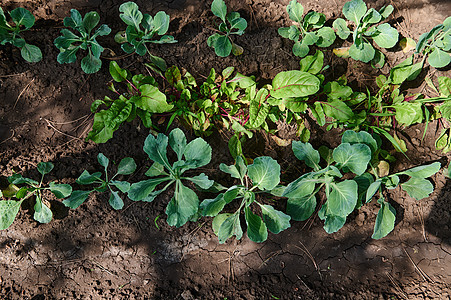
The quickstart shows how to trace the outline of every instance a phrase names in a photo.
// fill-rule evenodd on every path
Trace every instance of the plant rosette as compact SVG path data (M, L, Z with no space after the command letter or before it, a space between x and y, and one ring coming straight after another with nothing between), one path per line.
M334 233L344 226L348 215L368 202L379 192L379 198L378 202L380 206L374 227L372 238L379 239L386 236L394 229L396 212L390 203L382 197L382 187L394 190L398 185L412 197L418 200L428 197L433 191L433 184L426 179L441 170L439 162L417 167L389 175L388 163L377 159L381 144L367 132L356 132L348 130L343 134L341 144L333 150L322 146L316 151L310 143L293 142L292 147L295 156L313 170L303 175L289 184L281 195L288 198L287 205L287 212L294 220L303 221L308 219L315 211L317 204L316 194L324 188L326 200L317 214L324 223L324 228L327 233ZM408 181L400 184L402 174L411 177ZM321 166L321 158L325 161L326 167Z
M354 30L349 29L345 20L341 18L337 18L333 23L333 27L336 31L336 33L341 39L346 40L352 33L352 40L353 44L347 50L333 51L337 54L344 57L349 56L354 59L367 63L371 62L372 66L381 67L385 64L385 57L381 51L374 48L370 41L371 38L380 48L391 48L395 46L398 41L399 32L388 23L377 24L383 21L392 13L394 9L392 5L385 6L378 11L372 8L368 9L363 0L352 0L344 4L342 12L346 19L354 23Z
M91 174L85 169L76 181L79 185L91 185L95 184L98 185L90 190L79 190L73 191L72 195L67 199L63 201L64 205L70 208L75 209L85 202L91 193L96 192L104 193L105 192L110 191L109 203L113 209L118 210L123 208L124 204L123 200L119 195L118 191L113 190L113 186L123 193L127 193L130 188L130 183L126 181L114 180L119 175L131 175L136 169L136 164L133 158L128 157L121 160L117 168L117 172L109 180L108 173L109 159L103 154L99 152L97 159L100 165L104 167L105 180L102 179L102 172L96 172Z
M131 53L136 52L138 55L143 56L148 53L153 64L157 66L160 70L165 71L166 67L165 61L159 57L152 55L146 45L147 43L160 44L177 43L173 36L166 34L169 28L170 16L163 11L159 11L153 17L148 14L143 14L136 3L132 2L125 2L119 7L120 17L127 26L126 30L118 32L115 36L115 41L121 44L122 50L127 53ZM155 38L159 36L161 38Z
M19 211L21 204L27 199L33 197L35 198L34 210L33 218L40 223L48 223L52 220L53 216L49 203L45 198L44 191L49 190L57 199L62 199L70 196L72 192L72 187L67 184L58 184L53 181L46 186L43 184L44 180L44 176L52 171L55 166L50 162L40 162L37 166L37 170L41 175L40 181L24 177L20 174L15 174L8 177L9 185L5 191L4 189L1 193L4 197L15 198L19 200L4 200L0 201L0 230L7 229L14 221Z
M304 8L297 0L292 0L287 7L288 14L291 20L297 23L297 25L292 25L289 27L282 27L278 29L278 32L282 37L287 38L295 42L292 49L293 54L299 57L303 57L307 55L309 51L309 46L314 45L321 47L328 47L332 45L336 38L334 30L330 27L325 26L326 18L324 14L313 11L308 12L303 18Z
M100 56L105 49L95 40L99 36L105 36L110 34L111 30L107 25L103 24L97 28L91 36L92 31L98 24L100 20L100 17L98 13L93 11L89 12L82 18L81 14L75 9L71 9L70 14L72 16L64 18L64 26L69 27L80 34L80 36L65 28L61 30L61 35L55 39L54 44L60 51L56 60L61 64L66 63L74 63L77 58L77 53L80 49L88 52L86 56L81 60L81 68L85 73L90 74L98 72L102 65L100 58Z
M168 189L171 185L175 184L175 190L172 198L166 207L167 223L171 226L181 227L198 213L199 199L195 192L190 188L183 184L183 181L190 181L200 188L205 190L210 188L215 183L207 177L204 173L196 176L183 176L184 172L202 167L209 163L211 159L211 147L202 138L198 138L188 143L184 134L179 128L170 131L169 136L160 133L155 137L149 134L145 141L143 150L154 163L145 174L149 179L138 182L132 184L128 192L128 196L131 200L136 201L152 202L155 198ZM167 155L167 148L168 144L177 156L177 161L170 165ZM157 186L165 182L164 187L159 190L155 190Z
M257 197L261 193L269 193L280 196L280 167L278 163L270 157L265 156L255 158L252 165L247 166L242 158L238 156L234 165L228 166L224 164L220 164L220 170L228 174L234 178L239 179L240 183L229 188L221 187L225 192L219 194L216 198L204 200L200 205L201 214L204 216L214 217L212 225L215 233L218 237L220 243L224 243L228 239L234 235L240 240L243 235L243 231L240 220L241 212L244 211L244 216L247 228L247 235L249 239L257 243L266 241L268 234L268 230L273 233L277 234L290 227L290 216L280 211L276 210L273 206L261 203ZM235 200L238 200L240 204L238 209L233 213L226 213L222 212L225 206ZM262 218L257 215L252 207L257 208L261 211Z
M9 14L15 26L13 26L7 22L6 17L2 8L0 6L0 44L3 45L9 43L16 47L20 49L22 58L29 62L39 62L42 58L42 52L37 46L29 44L26 42L21 33L28 30L33 27L35 22L35 18L32 13L25 9L20 7L12 10Z
M216 55L223 57L227 57L232 53L236 56L243 54L243 48L233 42L231 35L237 35L241 36L244 32L247 27L247 21L243 18L241 18L239 12L232 12L227 14L227 6L223 0L214 0L211 6L211 10L214 15L220 18L222 22L218 26L220 33L216 33L210 36L207 40L207 45L214 48Z

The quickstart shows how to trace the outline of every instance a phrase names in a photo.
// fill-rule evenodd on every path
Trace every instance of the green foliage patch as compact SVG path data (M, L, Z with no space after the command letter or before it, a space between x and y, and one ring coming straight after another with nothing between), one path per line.
M118 210L123 208L124 203L118 191L113 190L113 186L123 193L127 193L130 188L130 183L126 181L114 180L119 175L131 175L136 169L136 164L133 158L128 157L121 160L117 168L117 172L109 179L108 175L109 159L103 154L99 152L97 159L100 165L104 167L105 179L102 179L102 172L96 172L91 174L85 169L76 181L80 185L98 185L90 190L79 190L73 191L71 196L67 199L63 201L63 204L70 208L75 209L85 202L91 193L96 192L104 193L105 192L110 191L109 203L113 209Z
M368 10L364 0L352 0L344 4L342 11L345 18L354 24L354 30L349 29L345 20L341 18L337 18L333 23L333 27L340 38L346 40L351 34L353 43L349 49L348 55L352 58L366 63L371 62L374 66L382 67L385 62L385 57L381 51L374 48L370 41L371 38L380 48L391 48L395 46L398 41L398 31L388 23L377 24L384 21L392 13L394 9L392 5L385 6L378 11L372 8Z
M183 184L185 180L190 181L202 189L208 189L215 183L207 177L204 173L196 176L182 176L184 172L204 166L210 162L211 158L211 147L202 138L198 138L188 143L184 134L180 129L175 129L170 132L168 136L160 133L155 137L150 135L146 138L143 149L148 156L154 163L149 169L146 174L150 179L131 184L128 196L131 200L136 201L152 202L157 196L168 189L168 187L175 183L175 190L172 198L166 207L167 221L168 225L179 227L183 225L198 212L199 200L195 192L190 188ZM177 161L170 165L167 155L167 148L168 144L177 156ZM164 187L159 190L155 190L160 183L165 183Z
M294 220L303 221L308 219L315 211L317 204L316 194L323 188L327 199L317 214L324 223L324 228L327 233L337 232L345 223L348 215L370 201L377 192L379 192L378 203L380 207L374 228L372 238L377 239L384 237L394 229L396 210L383 198L382 191L383 187L390 189L396 188L401 180L400 175L406 175L411 178L399 186L417 201L427 197L433 192L433 185L426 179L440 170L440 163L438 162L389 175L385 175L387 171L377 166L383 165L379 159L380 149L380 143L367 132L347 131L343 133L341 144L333 150L322 145L317 151L309 143L293 142L292 146L295 156L306 164L312 171L303 175L288 185L281 196L288 198L287 207L287 212ZM325 166L321 165L321 158L325 161ZM349 174L353 174L351 179Z
M82 18L81 14L75 9L71 9L70 16L64 19L64 26L74 29L72 31L67 28L61 30L61 35L54 40L54 44L60 51L56 60L61 64L66 63L74 63L77 58L77 52L81 49L88 52L86 56L81 60L81 67L84 72L88 74L96 73L100 70L102 63L99 57L105 49L95 40L99 36L106 36L112 31L107 25L103 24L100 26L92 33L94 29L98 24L100 20L100 17L98 13L93 11L88 13ZM79 35L73 32L73 31L78 32Z
M177 43L173 36L166 34L169 28L170 16L163 11L159 11L153 17L148 14L143 14L136 3L132 2L125 2L119 7L120 17L127 26L126 30L118 32L115 37L116 42L121 43L121 48L127 53L131 53L135 52L141 56L143 56L148 52L153 63L163 70L166 68L164 60L151 54L146 44L151 43L156 44ZM159 39L155 38L159 35Z
M287 38L295 42L292 49L294 56L303 57L307 55L309 51L309 46L314 45L321 47L328 47L332 45L336 38L334 30L330 27L325 26L326 18L324 14L313 11L308 12L304 17L304 8L301 3L297 2L297 0L292 0L287 7L288 14L291 20L297 23L297 25L292 25L289 27L282 27L278 29L278 32L282 37Z
M7 21L6 17L2 8L0 8L0 44L3 45L9 43L21 50L21 54L22 58L29 62L39 62L42 58L42 52L37 46L26 43L26 42L22 35L22 32L26 31L33 27L35 22L35 18L32 13L24 8L18 7L20 8L13 9L9 14L14 24L14 27Z
M436 26L428 32L421 35L416 46L415 53L419 54L420 53L424 55L427 59L428 63L433 67L438 68L446 67L451 61L451 17L448 17L443 23Z
M278 163L270 157L265 156L254 159L253 164L247 166L242 158L238 156L234 165L228 166L224 164L220 164L220 170L228 174L234 178L239 179L240 183L229 188L222 187L218 190L225 190L213 199L206 199L200 205L201 214L204 216L214 217L213 222L213 229L218 238L220 243L224 243L228 239L234 235L239 240L243 234L240 219L241 212L243 209L247 228L247 234L250 240L257 242L262 242L266 240L268 236L268 230L276 234L290 227L290 217L284 213L273 208L273 206L261 203L257 197L261 192L270 193L274 193L281 188L278 186L280 179L280 167ZM238 209L233 213L220 213L225 206L237 199L240 204ZM262 218L253 212L252 205L260 209Z
M20 174L15 174L8 177L9 187L1 193L5 197L18 199L16 200L4 200L0 201L0 230L8 228L14 221L20 209L21 204L28 198L34 197L35 201L33 218L40 223L48 223L52 220L53 216L48 200L46 200L44 191L50 191L56 198L61 199L69 197L72 192L72 187L67 184L59 184L54 181L51 182L46 185L43 184L44 176L52 171L55 166L50 162L40 162L37 166L37 171L42 175L39 181L29 178L24 177Z
M227 6L223 0L214 0L211 6L211 10L214 15L220 18L221 22L218 27L220 32L212 35L207 39L207 45L214 48L216 55L223 57L227 57L232 53L236 56L243 53L243 48L233 42L231 35L242 35L247 27L247 21L243 18L242 18L238 12L233 12L227 13Z

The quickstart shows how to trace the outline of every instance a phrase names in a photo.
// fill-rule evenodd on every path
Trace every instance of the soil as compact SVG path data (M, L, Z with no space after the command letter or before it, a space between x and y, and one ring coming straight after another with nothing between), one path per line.
M451 295L451 183L441 172L431 178L436 188L429 198L416 202L398 188L385 195L397 212L395 230L382 240L371 240L377 205L374 201L349 217L345 226L335 234L327 235L317 217L304 222L293 222L291 228L277 235L270 234L267 242L256 244L245 237L241 240L232 239L220 245L211 228L211 218L202 218L178 228L167 226L164 213L171 191L151 203L135 203L127 199L123 210L115 211L109 206L107 195L95 194L76 210L67 210L57 199L50 202L56 218L49 225L34 222L30 204L24 203L13 225L0 233L0 298L5 299L356 299L449 299ZM53 161L55 168L47 179L72 184L85 168L90 171L100 170L96 158L100 151L115 162L127 156L135 158L140 168L131 181L144 180L143 172L150 163L141 149L148 132L138 121L123 125L108 143L98 144L83 141L92 124L91 103L109 94L107 85L111 78L108 72L108 60L123 54L110 36L98 40L107 47L101 71L92 75L83 74L78 64L60 65L55 61L58 51L52 44L62 27L62 21L73 7L84 13L95 9L114 32L124 29L117 10L122 1L79 0L73 1L50 0L22 1L1 0L0 5L6 11L21 6L30 10L37 18L36 26L24 35L29 42L40 47L44 58L40 63L25 63L17 49L7 45L0 47L0 174L5 177L17 172L37 179L36 164L42 161ZM218 58L205 42L216 23L210 9L211 1L196 0L148 1L137 0L140 10L153 14L164 9L171 17L170 33L178 40L178 44L154 46L154 54L163 57L169 64L185 68L197 78L208 75L210 68L220 70L231 65L245 75L255 75L258 81L270 80L280 71L299 69L298 60L291 52L292 43L278 36L277 27L290 25L285 8L289 0L226 0L229 10L239 11L249 22L246 34L235 39L245 50L241 57ZM378 8L391 3L396 7L390 23L404 36L416 39L449 16L451 3L445 0L366 1L370 7ZM435 150L434 142L440 132L440 123L431 123L423 140L424 124L404 129L409 159L399 154L391 170L396 171L435 161L448 165L450 156ZM374 88L375 77L406 58L407 54L396 48L385 51L389 65L377 71L364 64L330 55L332 47L325 54L333 77L345 74L353 86ZM260 133L246 147L248 156L268 155L278 160L284 170L293 174L300 166L288 147L279 147L268 134ZM202 170L215 180L223 180L218 168L220 162L231 163L226 140L221 134L215 133L205 139L213 146L213 161ZM340 16L344 0L303 0L304 9L323 12L330 21ZM312 125L311 144L339 144L338 131L329 131ZM140 71L144 59L135 55L118 60L119 64L134 71ZM422 77L450 76L449 70L426 70ZM283 125L278 135L283 138L294 138L292 129ZM415 88L428 96L435 96L421 81ZM194 134L186 129L187 136L192 139ZM333 47L340 47L342 43L336 42Z

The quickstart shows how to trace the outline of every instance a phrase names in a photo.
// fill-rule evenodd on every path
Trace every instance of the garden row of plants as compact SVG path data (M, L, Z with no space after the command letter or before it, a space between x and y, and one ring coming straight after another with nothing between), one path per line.
M178 227L201 216L213 217L213 229L222 243L234 235L239 239L243 234L240 218L243 212L249 238L257 243L266 240L268 232L278 233L290 227L290 220L305 221L314 214L318 205L317 194L324 192L326 201L320 201L319 217L324 221L324 229L329 233L335 232L343 226L348 215L377 196L379 208L372 238L378 239L385 236L394 229L395 210L383 196L383 191L399 186L418 201L433 192L433 185L426 179L438 172L441 166L438 162L391 174L388 165L395 158L381 148L381 138L387 138L399 152L406 153L406 144L396 133L396 129L418 123L427 123L434 119L451 120L451 77L438 77L438 88L426 81L437 93L438 97L426 98L420 94L407 94L400 88L404 82L417 79L427 60L430 66L444 67L450 63L451 17L421 36L415 47L415 55L423 55L420 61L413 55L391 69L388 76L380 75L376 80L380 90L376 93L355 91L349 86L345 76L332 80L327 79L323 52L318 50L310 56L310 46L330 47L337 37L347 39L352 33L352 46L333 51L342 56L346 56L381 67L386 62L382 52L373 47L373 42L383 48L390 48L398 44L398 31L384 22L394 9L390 5L379 10L369 9L362 0L352 0L344 5L343 14L353 25L350 30L346 21L339 18L328 28L324 14L313 12L305 13L301 4L294 0L287 7L289 18L299 24L279 29L280 35L294 41L293 53L301 58L300 69L277 73L270 84L263 85L229 67L217 73L213 68L204 82L200 83L188 72L173 66L168 68L164 60L151 54L148 43L175 43L173 36L165 35L169 27L169 15L159 11L154 17L141 13L134 2L126 2L119 7L120 17L127 25L125 32L119 32L115 38L126 52L149 56L148 67L153 75L133 74L114 61L110 61L109 70L114 82L108 87L117 96L94 101L90 110L95 113L92 129L86 138L97 143L107 142L124 122L130 122L138 117L147 128L159 129L152 121L155 117L166 118L167 130L176 118L202 136L210 134L215 127L226 128L234 133L229 141L229 150L236 163L231 165L220 164L219 169L237 180L235 185L227 188L203 175L183 176L184 172L204 166L210 162L212 148L200 137L188 143L181 129L174 129L168 134L148 135L143 149L154 163L145 174L149 179L133 183L117 179L135 172L136 164L132 158L125 158L118 164L116 175L108 177L109 160L101 153L97 158L104 171L91 174L85 170L75 182L93 187L87 190L72 190L71 185L52 182L45 186L43 177L53 169L51 162L37 164L42 178L38 181L15 174L8 178L10 184L2 193L4 197L18 199L0 201L0 229L6 229L13 223L23 201L34 196L34 219L42 223L50 223L53 213L44 197L47 189L71 208L77 208L94 192L110 192L109 204L116 210L124 207L123 194L133 201L151 202L175 183L173 196L166 209L168 225ZM280 166L274 159L266 156L251 159L243 152L242 143L260 129L274 134L273 123L282 122L297 124L300 141L293 141L292 146L294 155L312 170L285 186L281 185ZM89 52L80 62L85 73L96 73L101 67L100 56L104 49L95 38L112 32L106 24L96 28L101 17L95 12L87 13L83 18L77 10L71 10L71 16L63 20L65 25L81 35L64 28L54 44L62 50L58 56L59 63L75 62L80 49ZM237 55L245 51L231 39L232 34L242 35L248 24L237 12L228 13L223 0L214 0L210 9L221 21L218 31L206 41L219 56ZM21 48L22 56L29 61L39 61L42 56L38 48L24 42L21 32L34 26L34 18L26 9L18 8L9 13L16 26L10 25L0 10L0 40ZM308 114L321 126L346 129L340 145L333 150L323 146L315 150L309 142L310 132L306 125ZM451 150L451 131L446 126L436 143L436 147L444 152ZM215 194L214 198L201 200L187 182L192 182L198 191ZM270 203L288 198L285 212L276 210ZM167 155L168 144L178 159L171 165ZM238 209L231 213L223 209L227 205ZM272 195L272 201L258 194ZM416 43L406 39L406 46Z
M183 131L177 128L167 135L160 133L156 136L149 134L144 143L143 149L153 163L145 173L149 179L133 183L115 178L135 173L137 166L133 158L127 157L120 161L113 176L109 172L109 160L102 152L98 156L98 162L105 169L91 174L85 169L76 181L80 185L92 186L86 190L73 190L71 185L51 182L47 185L43 184L44 176L53 169L53 163L38 163L37 170L42 175L39 181L16 174L8 178L10 185L2 192L4 197L14 197L19 200L0 201L0 229L6 229L13 223L23 201L31 197L35 198L34 219L42 223L51 222L53 214L43 197L47 189L66 206L75 209L85 202L92 192L110 193L109 202L112 208L118 210L123 208L124 202L120 192L133 201L152 202L171 186L175 185L172 198L166 208L167 224L179 227L202 216L214 217L212 226L221 244L234 235L239 240L243 234L240 217L243 210L248 236L254 242L265 242L269 231L276 234L290 227L290 220L303 221L311 217L318 205L317 194L324 188L326 199L317 213L320 219L324 221L325 232L332 233L343 227L349 214L367 204L377 195L379 207L372 238L377 239L384 237L394 229L396 212L383 195L384 189L393 189L399 186L412 197L418 200L428 197L435 189L427 178L437 173L442 165L438 162L413 168L390 175L387 163L380 159L381 141L377 134L373 136L366 132L344 131L340 145L333 149L322 146L317 150L309 143L294 141L291 146L295 156L305 164L311 171L300 175L297 179L285 186L280 185L280 165L270 156L255 157L250 165L241 156L237 156L235 164L229 165L221 163L219 169L238 181L233 186L225 186L210 179L203 173L193 176L190 171L206 165L211 161L212 147L200 137L188 143ZM185 183L192 182L199 191L216 194L215 198L200 200L196 192ZM285 212L277 210L270 203L288 198ZM168 144L176 156L176 161L170 162L167 151ZM230 207L239 207L233 212L224 212L225 205L238 201ZM263 193L271 195L269 199L258 194ZM410 178L400 184L402 176Z
M344 41L352 35L352 46L333 50L339 56L352 58L381 68L385 62L385 56L380 50L374 47L372 40L379 48L393 48L399 41L399 32L386 21L394 9L392 5L385 6L378 11L373 8L368 9L363 0L352 0L346 3L341 11L346 19L338 18L333 21L332 27L326 26L326 17L322 13L311 11L304 15L304 7L296 0L291 0L287 7L289 18L296 24L278 29L279 34L283 37L294 41L293 52L297 57L304 57L310 52L310 46L329 47L335 42L337 36ZM61 35L55 39L54 44L60 51L57 59L59 63L75 63L78 50L85 50L88 54L80 61L83 72L92 73L99 71L102 64L100 57L104 49L97 41L96 37L109 35L112 31L106 23L97 27L100 21L99 13L93 11L88 13L83 17L76 9L72 9L69 16L64 19L65 28L61 30ZM161 62L160 58L152 56L148 48L149 43L157 44L176 43L174 37L166 34L169 28L170 16L161 10L153 16L141 12L135 2L126 2L119 7L120 17L127 26L125 31L118 32L115 36L115 41L122 44L121 48L127 53L136 53L142 56L149 53L153 62ZM223 0L213 0L211 7L212 13L219 18L218 31L207 39L207 44L214 49L217 55L223 57L242 54L244 49L233 41L232 35L243 35L247 26L247 21L237 12L228 12L226 4ZM417 44L412 38L404 38L401 42L402 47L415 50L415 54L420 55L433 67L438 68L446 67L451 61L450 53L451 47L451 20L449 16L443 23L436 26L428 32L421 35ZM42 52L38 47L27 43L22 34L34 26L35 18L32 13L20 7L9 12L13 25L8 21L2 8L0 8L0 44L10 43L14 46L20 48L22 57L29 62L39 62L42 58Z

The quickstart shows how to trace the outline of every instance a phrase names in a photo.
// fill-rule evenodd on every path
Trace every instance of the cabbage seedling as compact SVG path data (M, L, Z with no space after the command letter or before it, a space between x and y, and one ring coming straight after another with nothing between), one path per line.
M242 47L234 43L231 38L231 35L242 35L247 27L247 21L243 18L241 18L239 12L232 12L227 15L227 6L223 0L214 0L211 6L211 10L213 14L221 19L222 23L219 24L219 29L220 33L216 33L210 36L207 41L207 45L214 48L216 55L223 57L227 57L232 53L236 56L242 54L243 50Z
M41 223L48 223L53 219L53 214L44 197L43 191L48 190L55 195L56 198L60 199L65 198L70 196L72 192L72 187L67 184L58 184L54 182L50 182L47 186L43 186L43 180L45 175L51 172L54 166L51 162L40 162L37 166L37 171L41 174L41 178L39 182L33 179L24 177L20 174L15 174L7 178L10 184L7 190L3 192L3 196L10 196L19 200L8 200L0 201L0 230L6 229L13 223L23 201L31 197L35 197L34 213L33 216L35 220ZM19 188L20 185L24 186Z
M183 225L198 212L199 202L198 197L194 191L183 184L182 180L190 181L202 189L209 189L215 182L208 179L208 176L203 173L199 175L192 177L183 176L183 172L201 167L209 163L211 159L211 147L203 138L198 138L188 143L184 134L181 130L177 128L170 132L168 136L160 133L155 137L151 134L146 138L143 149L149 157L154 163L146 173L150 179L145 180L132 184L128 193L128 197L132 200L137 201L151 202L175 182L175 188L174 195L166 207L167 221L168 225L179 227ZM167 155L167 148L168 144L176 154L177 161L170 165ZM155 190L160 183L165 183L164 187L159 190Z
M350 30L347 25L345 20L341 18L336 19L333 23L333 27L336 31L337 35L342 39L347 39L350 34L352 34L353 44L350 46L348 54L351 58L367 63L371 61L374 66L382 67L385 62L385 57L380 50L376 50L369 41L370 37L380 48L391 48L395 46L398 40L398 31L389 24L385 23L376 26L375 24L379 23L386 19L394 10L392 4L384 7L378 11L372 8L368 10L366 4L361 0L353 0L346 3L342 10L344 17L355 24L354 30Z
M309 51L309 46L314 45L314 44L320 47L328 47L334 43L336 37L334 31L331 27L324 27L326 20L326 18L324 14L312 11L308 12L303 18L304 7L295 0L292 0L287 7L287 11L290 19L299 24L288 27L283 27L278 29L278 32L282 37L287 38L295 42L292 49L294 56L303 57L307 55Z
M107 25L103 24L91 35L92 30L97 26L100 20L100 17L98 13L93 11L88 13L82 18L81 14L75 9L71 9L71 16L64 19L64 25L71 28L80 34L79 36L68 29L62 29L61 32L62 36L57 37L54 41L54 45L61 51L58 55L57 60L60 64L67 63L72 63L76 61L78 49L87 50L88 54L81 61L81 67L84 72L88 74L95 73L100 70L102 63L100 59L100 56L104 49L95 39L99 36L104 36L109 34L111 30Z
M451 61L451 17L448 17L443 23L436 26L430 31L421 35L417 44L416 48L415 53L421 53L428 57L428 62L432 67L439 68L446 67Z
M256 197L256 195L262 192L270 193L276 196L281 189L278 185L280 181L280 167L278 163L270 157L265 156L254 159L253 164L247 167L241 156L237 156L235 164L228 166L222 163L220 166L221 171L231 175L232 177L240 180L240 184L228 188L223 188L225 192L219 194L216 198L204 200L200 205L201 215L213 217L213 229L218 238L220 243L223 243L229 238L235 235L237 239L241 238L243 234L240 219L241 211L244 210L244 214L247 227L247 234L250 239L255 242L262 242L266 240L268 236L268 230L276 234L290 227L290 217L284 213L275 209L270 205L260 203ZM236 199L240 199L240 207L233 213L221 213L224 207ZM252 211L251 205L255 206L261 210L262 218Z
M42 58L42 54L40 49L36 46L28 44L22 36L21 33L29 29L34 25L35 21L35 17L27 10L20 7L13 10L9 13L15 26L10 25L7 21L4 13L2 8L0 8L0 44L5 45L6 43L10 43L14 46L18 47L21 51L21 55L26 61L31 62L39 62Z
M105 180L101 179L103 173L97 172L91 174L85 169L76 181L79 185L88 185L97 184L98 186L90 190L80 190L74 191L70 197L62 202L63 204L73 209L78 208L88 197L93 192L103 192L110 191L109 203L113 209L118 210L123 208L124 203L118 192L113 190L115 186L120 192L127 193L130 187L130 182L115 180L118 175L131 175L136 169L136 164L133 158L126 157L120 161L115 175L109 179L108 174L109 159L103 154L99 153L97 158L100 165L104 166Z

